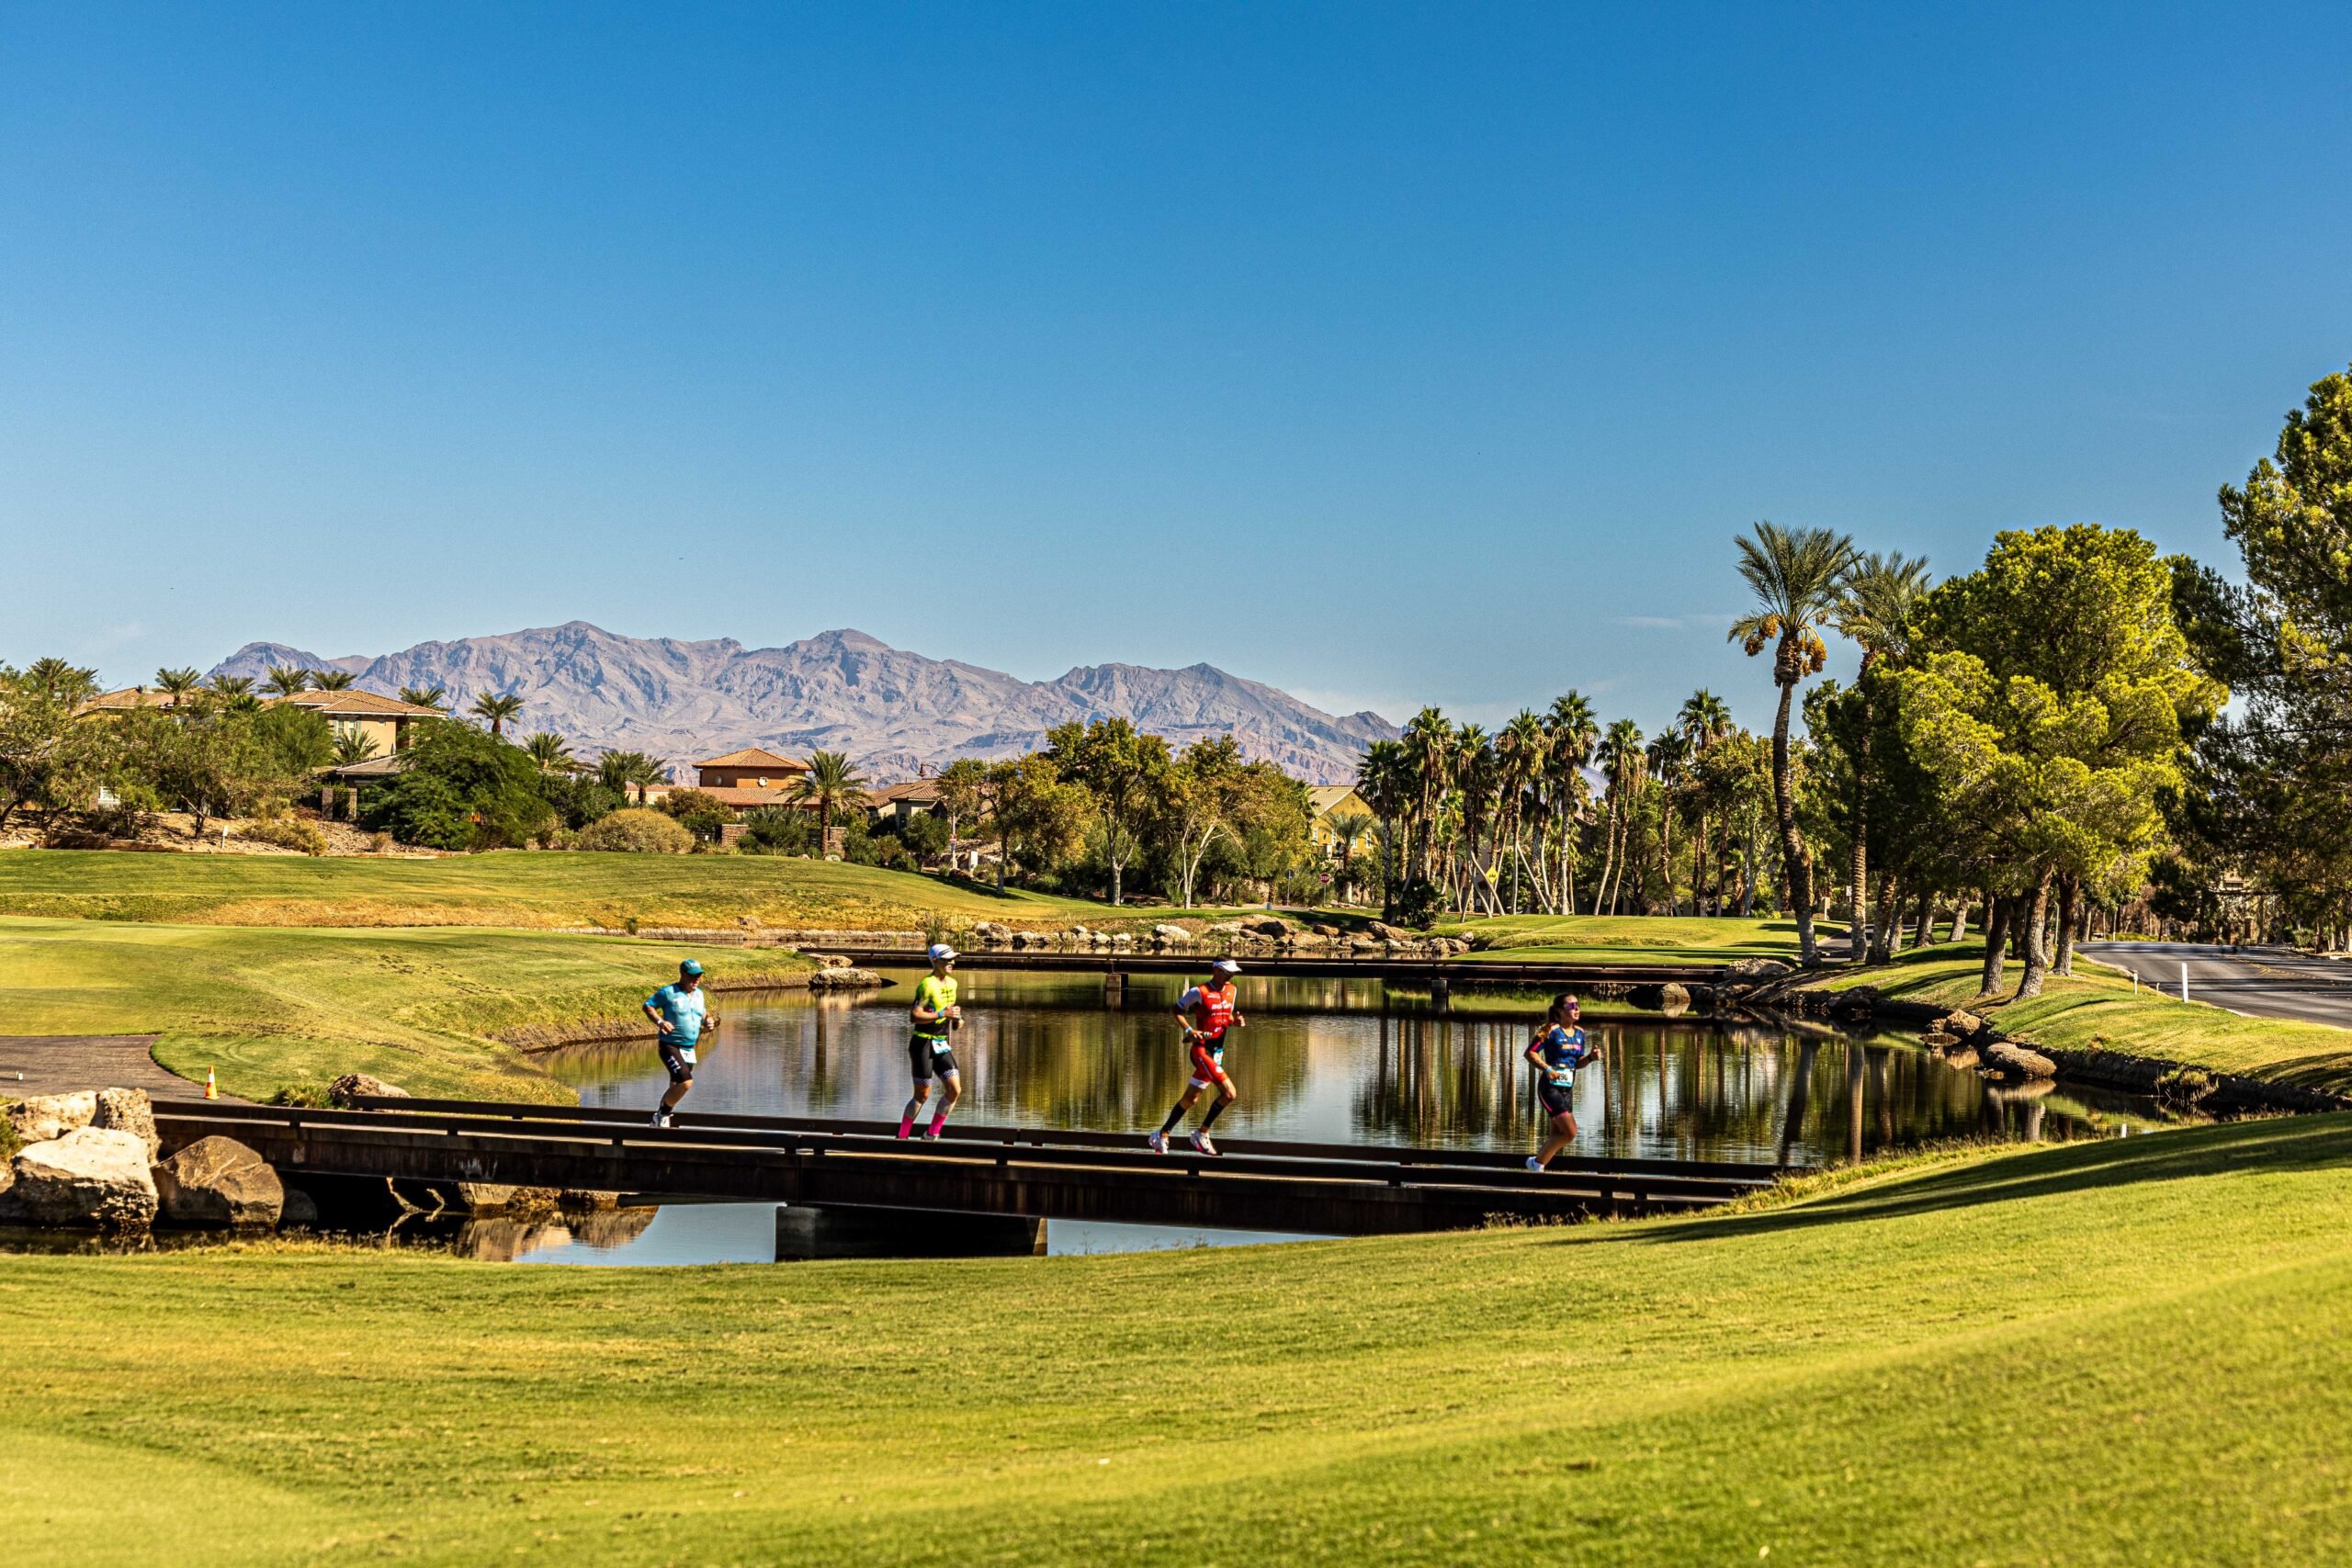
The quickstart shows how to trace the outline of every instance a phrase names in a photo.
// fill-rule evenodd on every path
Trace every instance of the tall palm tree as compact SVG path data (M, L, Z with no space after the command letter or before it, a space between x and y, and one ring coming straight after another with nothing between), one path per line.
M316 689L322 691L340 691L352 689L356 678L351 671L312 671L308 672L311 684Z
M1590 788L1584 771L1589 765L1600 734L1597 716L1589 700L1572 688L1554 700L1544 717L1549 743L1544 770L1552 822L1556 834L1560 879L1557 910L1570 915L1576 912L1574 877L1577 860L1577 825L1585 820Z
M523 749L541 773L551 773L570 766L574 761L569 744L561 735L542 730L527 737L523 744Z
M98 682L96 671L74 666L65 660L55 656L45 656L32 661L23 672L22 680L27 686L63 706L74 707L96 694Z
M643 805L649 785L663 782L666 776L666 761L634 750L605 752L599 761L597 772L599 781L604 786L625 794L634 787L638 803Z
M1679 913L1675 887L1671 826L1676 813L1679 792L1686 778L1692 748L1690 740L1677 729L1668 728L1650 742L1645 757L1649 773L1665 790L1661 807L1661 854L1664 867L1668 917ZM1693 869L1694 906L1697 898L1698 876Z
M251 695L254 682L250 676L216 676L209 682L212 691L224 699L233 699Z
M1702 760L1710 748L1733 731L1734 724L1727 702L1702 687L1682 703L1673 728L1690 742L1692 762ZM1706 796L1702 792L1697 819L1698 845L1693 877L1694 913L1703 914L1700 865L1713 865L1711 823ZM1721 868L1717 868L1713 899L1714 914L1722 913Z
M1874 553L1860 557L1849 569L1830 617L1838 631L1860 648L1861 659L1856 684L1862 708L1856 758L1849 891L1852 919L1849 952L1857 961L1867 956L1864 908L1868 894L1868 796L1872 784L1871 753L1874 693L1871 678L1880 662L1901 662L1910 652L1909 624L1928 587L1927 558ZM1887 945L1886 933L1881 933L1880 947Z
M174 707L179 706L199 689L201 679L199 672L191 667L162 668L155 672L154 683L157 688L169 694Z
M1623 876L1619 848L1621 839L1628 839L1634 796L1642 783L1644 761L1642 732L1631 718L1613 721L1600 742L1598 757L1608 784L1605 857L1601 888L1597 891L1595 914L1601 913L1604 902L1609 912L1614 914Z
M468 712L488 721L492 737L503 737L503 725L516 716L524 706L523 698L514 694L482 694L477 697Z
M1794 691L1803 680L1823 669L1827 653L1819 630L1837 607L1841 582L1858 554L1850 536L1820 528L1786 529L1760 520L1747 536L1737 538L1738 571L1756 597L1758 611L1736 620L1726 636L1752 658L1768 647L1774 648L1773 678L1779 694L1772 756L1777 825L1781 843L1784 895L1797 922L1801 962L1808 966L1819 961L1814 929L1812 869L1797 826L1790 756L1790 716Z
M1497 831L1509 831L1510 841L1511 885L1510 913L1519 911L1521 874L1525 863L1523 824L1529 808L1542 784L1549 742L1542 716L1523 708L1507 723L1496 740L1503 816Z
M1335 812L1325 819L1325 825L1334 837L1340 852L1340 880L1343 896L1351 896L1353 890L1351 863L1354 848L1376 826L1374 818L1365 813L1353 811Z
M308 671L292 667L273 665L267 670L266 687L273 694L281 698L290 697L309 689L310 677Z
M1467 722L1457 728L1448 766L1459 802L1461 839L1458 848L1461 863L1456 867L1460 903L1464 914L1476 904L1479 886L1485 887L1490 906L1493 902L1493 857L1481 850L1481 840L1489 837L1495 823L1498 780L1495 750L1484 728Z
M1453 748L1453 727L1438 708L1425 706L1405 728L1401 739L1405 755L1413 768L1416 797L1415 819L1419 827L1420 842L1417 874L1425 880L1433 880L1433 839L1438 803L1451 784L1448 772Z
M797 799L816 802L820 820L820 853L828 840L835 807L854 805L864 800L865 781L844 753L820 750L810 753L808 772L797 781L793 791Z
M421 687L404 686L400 689L399 700L413 705L437 709L443 706L446 696L446 688L438 684Z
M1410 765L1401 740L1381 740L1371 743L1358 770L1356 790L1385 829L1381 836L1384 888L1388 892L1384 913L1394 913L1393 897L1402 859L1410 852L1404 843L1403 826L1416 794Z

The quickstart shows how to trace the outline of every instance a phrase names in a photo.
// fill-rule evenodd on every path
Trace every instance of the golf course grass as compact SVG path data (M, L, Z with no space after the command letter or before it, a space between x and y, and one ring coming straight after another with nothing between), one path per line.
M300 927L472 925L542 929L593 926L731 928L745 919L782 929L921 930L932 913L964 926L984 919L1044 928L1109 913L1105 906L1015 892L999 897L982 886L842 863L770 856L511 852L436 858L321 857L22 850L0 854L0 914L136 921Z
M2352 1385L2342 1376L2341 1325L2352 1302L2352 1116L2211 1126L2098 1144L1923 1158L1803 1202L1694 1219L1206 1251L1067 1258L618 1269L526 1267L300 1245L128 1257L13 1257L0 1269L8 1403L0 1472L17 1502L11 1557L24 1563L415 1562L1070 1563L2337 1563L2352 1533Z
M1794 920L1781 917L1731 918L1551 915L1540 914L1494 917L1441 926L1441 930L1467 936L1481 944L1476 956L1516 962L1650 962L1663 964L1726 964L1747 958L1772 958L1793 964L1799 952ZM1816 923L1817 942L1843 941L1843 927Z
M2042 996L2026 1000L1998 999L1980 1004L1975 996L1982 978L1983 943L1976 942L1915 950L1884 965L1837 974L1813 984L1833 991L1868 985L1890 1000L1971 1010L2009 1036L2062 1050L2102 1050L2139 1055L2301 1088L2352 1094L2352 1031L2310 1022L2245 1017L2195 1000L2185 1003L2153 987L2134 988L2130 976L2077 954L2075 976L2048 976ZM2022 967L2013 960L2007 967L2006 998L2013 998Z
M212 1067L226 1092L258 1100L287 1088L320 1089L343 1072L366 1071L422 1095L570 1101L572 1092L492 1034L627 1016L688 956L699 958L720 986L758 977L795 979L809 966L795 954L625 939L460 928L305 930L0 918L0 993L8 1002L3 1032L21 1034L160 1034L153 1055L167 1068L198 1082Z

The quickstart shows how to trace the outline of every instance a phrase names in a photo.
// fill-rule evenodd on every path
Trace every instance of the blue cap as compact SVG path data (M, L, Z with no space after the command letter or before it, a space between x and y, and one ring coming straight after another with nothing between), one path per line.
M700 977L705 972L703 966L696 961L689 959L680 964L680 974L684 976Z

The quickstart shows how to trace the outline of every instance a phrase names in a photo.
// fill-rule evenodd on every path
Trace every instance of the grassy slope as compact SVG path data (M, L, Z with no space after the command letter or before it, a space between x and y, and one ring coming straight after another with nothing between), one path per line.
M1727 963L1753 956L1794 961L1798 953L1794 920L1776 918L1740 919L1522 915L1490 918L1442 928L1484 941L1483 955L1517 961ZM1817 924L1817 937L1825 942L1843 929Z
M932 910L964 923L988 919L1036 925L1063 924L1101 912L1101 905L1015 893L1000 899L983 888L869 867L783 857L513 852L435 859L325 858L21 850L0 854L0 913L109 919L281 926L468 925L532 928L622 924L628 917L649 926L731 927L743 916L775 926L827 929L921 929Z
M20 1562L145 1561L269 1562L383 1555L470 1562L560 1552L573 1562L2332 1562L2352 1528L2352 1388L2341 1376L2339 1325L2352 1301L2352 1118L2252 1122L1928 1167L1792 1208L1693 1221L1115 1258L636 1271L531 1268L336 1252L9 1259L0 1278L12 1325L0 1353L11 1387L0 1469L16 1486Z
M422 1094L568 1100L571 1093L490 1034L521 1026L625 1016L689 953L699 957L719 979L807 967L793 955L628 940L467 929L313 931L0 919L0 994L6 998L9 1033L161 1033L154 1054L166 1067L198 1081L213 1066L228 1092L259 1100L286 1085L320 1085L346 1071L368 1071Z
M2041 998L1974 1005L1984 961L1981 942L1903 953L1890 965L1842 974L1817 983L1833 990L1871 984L1891 999L1970 1008L2008 1034L2062 1049L2117 1051L2308 1088L2352 1093L2352 1032L2319 1024L2244 1017L2201 1002L2182 1003L2150 987L2134 993L2129 976L2078 956L2075 977L2049 976ZM2012 995L2021 970L2014 960L2006 972Z

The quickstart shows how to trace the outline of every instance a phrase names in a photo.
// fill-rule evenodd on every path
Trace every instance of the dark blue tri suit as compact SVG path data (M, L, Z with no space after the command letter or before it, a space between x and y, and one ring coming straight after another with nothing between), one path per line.
M1553 1024L1537 1043L1542 1064L1537 1083L1538 1095L1548 1116L1555 1116L1572 1111L1574 1071L1591 1056L1582 1028L1566 1028Z

